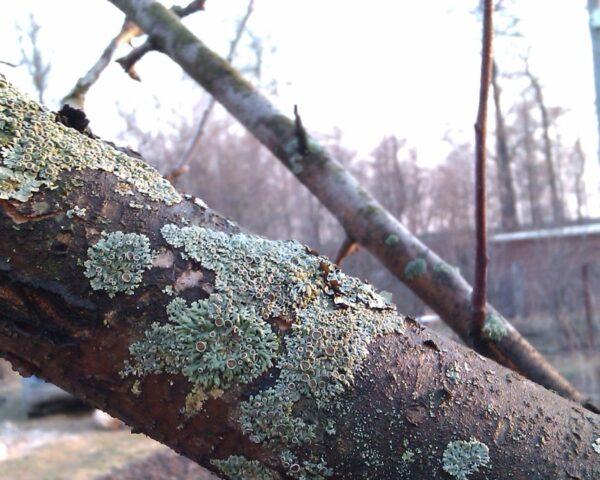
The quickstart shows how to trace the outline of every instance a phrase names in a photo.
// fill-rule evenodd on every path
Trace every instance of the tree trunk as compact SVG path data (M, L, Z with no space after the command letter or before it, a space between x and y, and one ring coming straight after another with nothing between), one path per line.
M595 100L597 120L598 137L600 141L600 9L598 5L598 0L588 0L589 24L592 48L595 83L595 91L596 95ZM600 160L600 144L599 147L598 154Z
M543 217L539 199L540 192L537 177L535 151L533 145L533 133L531 127L531 121L528 104L523 103L520 108L521 118L523 129L523 143L525 156L524 160L527 179L527 189L530 208L531 220L533 226L541 226L543 223Z
M496 132L496 160L499 192L501 208L501 226L504 231L510 231L518 228L518 220L516 202L516 197L511 169L511 161L508 150L508 145L505 124L500 101L501 89L498 83L497 75L498 75L496 62L493 63L492 78L493 96L495 108Z
M541 114L543 146L544 157L550 190L553 220L555 224L561 224L564 220L564 208L559 193L552 151L552 145L549 132L550 128L550 122L548 112L544 102L542 90L538 80L528 69L526 73L530 80L535 94L535 99Z
M301 150L295 123L280 112L235 71L229 64L209 49L184 26L175 15L153 0L109 0L139 25L150 37L161 51L169 56L214 97L289 169L296 175L342 224L348 236L363 245L430 307L467 342L470 342L471 296L472 289L456 269L449 265L416 238L372 197L341 164L330 156L311 137L306 153ZM587 404L586 399L547 362L493 306L488 305L484 341L478 343L478 351L568 398Z
M0 351L21 373L41 376L218 473L232 479L473 478L523 479L576 478L592 480L600 475L596 439L599 417L458 345L441 338L400 315L369 286L341 273L325 257L318 257L296 242L273 242L245 233L193 197L183 198L148 165L63 125L17 92L0 76L0 337Z

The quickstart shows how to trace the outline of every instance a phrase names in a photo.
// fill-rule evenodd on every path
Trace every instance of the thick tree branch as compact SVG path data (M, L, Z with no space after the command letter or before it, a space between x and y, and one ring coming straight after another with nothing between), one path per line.
M412 478L501 479L598 478L600 471L596 446L599 417L468 350L441 338L396 313L371 287L345 275L326 259L314 255L295 242L272 242L243 232L192 197L182 198L150 166L63 125L0 78L0 352L23 373L42 376L229 479L335 479Z
M489 90L492 73L493 8L493 0L484 0L482 52L479 103L477 118L475 125L476 163L475 164L475 228L476 240L474 284L472 296L472 316L471 335L474 344L479 344L482 339L486 316L487 274L488 258L487 253L486 200L486 157L487 117Z
M466 341L470 339L471 307L471 287L457 271L424 245L375 200L340 163L327 154L313 139L309 139L309 155L299 155L294 122L280 112L245 80L225 61L209 49L172 14L158 3L151 0L110 0L141 26L162 51L176 62L218 101L309 188L340 222L348 234L373 254L431 308ZM544 359L492 306L488 305L486 323L484 327L485 341L479 348L480 352L521 373L538 383L578 402L586 402L585 398Z

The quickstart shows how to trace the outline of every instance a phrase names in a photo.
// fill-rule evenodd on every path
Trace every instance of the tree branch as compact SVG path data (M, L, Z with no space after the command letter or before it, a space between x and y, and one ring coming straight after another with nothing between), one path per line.
M310 253L297 242L274 242L246 233L192 197L183 198L150 166L55 121L55 117L24 97L0 75L1 174L0 181L0 351L20 372L41 376L229 479L263 479L454 478L506 478L544 479L569 477L592 480L600 475L596 446L600 417L447 340L398 315L371 287L343 274L325 258Z
M484 0L482 53L479 104L475 130L476 156L475 175L475 219L476 243L474 284L472 296L472 316L471 335L473 344L479 344L484 334L486 314L487 268L488 263L486 231L486 155L487 111L488 99L492 73L493 7L493 0Z
M136 70L136 64L149 52L157 50L157 47L149 37L142 45L133 49L126 55L116 60L116 61L133 80L142 81ZM205 9L206 0L194 0L185 7L173 6L170 10L180 18L184 18L189 15Z
M297 153L297 142L294 122L280 112L245 80L225 61L208 48L196 37L171 13L152 0L109 0L138 23L160 48L211 94L290 170L329 210L340 222L348 234L366 248L428 305L456 332L466 341L470 339L471 309L471 287L457 271L424 245L375 200L340 163L331 157L312 139L309 144L309 154L303 157ZM488 305L487 310L485 345L479 345L479 352L570 399L585 403L590 408L595 408L534 349L500 313Z
M142 33L138 26L126 18L119 34L114 38L111 41L102 53L98 60L85 75L78 80L72 90L61 100L63 105L67 104L84 111L85 96L109 64L119 46L129 42ZM182 18L199 10L203 10L206 0L194 0L185 7L173 6L171 10ZM139 58L152 49L151 42L147 41L140 47L133 50L130 55L138 55ZM132 78L139 80L133 69L133 64L130 71L126 69Z

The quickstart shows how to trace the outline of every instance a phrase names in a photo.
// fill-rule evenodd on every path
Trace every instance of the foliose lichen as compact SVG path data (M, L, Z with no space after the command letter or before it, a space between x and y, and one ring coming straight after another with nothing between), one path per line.
M231 480L276 480L281 477L275 472L264 465L260 462L255 460L249 460L242 456L230 456L226 459L222 460L215 459L210 462L219 469L221 473L225 475Z
M81 134L56 121L53 114L45 110L35 102L28 99L9 83L4 76L0 74L0 199L13 199L26 202L32 194L42 188L55 189L62 173L74 170L95 169L112 173L141 193L154 200L161 201L170 205L180 202L181 198L173 186L154 169L139 159L130 157L105 143Z
M276 373L274 381L239 405L238 423L252 442L267 443L273 451L292 451L297 447L316 438L316 433L326 434L334 426L315 424L315 410L325 408L342 393L351 389L367 355L369 345L376 337L402 331L402 322L389 302L370 286L344 274L326 258L309 254L304 246L294 241L276 242L243 233L229 234L203 227L168 224L160 232L171 247L178 249L183 258L192 260L215 273L214 290L208 298L188 304L177 297L167 307L168 323L152 325L143 338L131 346L132 359L125 371L138 375L154 372L183 373L196 389L204 390L216 386L226 389L257 378L273 365ZM330 475L330 470L318 459L303 458L289 465L298 465L297 477L317 480Z
M407 263L404 270L404 274L405 278L409 281L415 280L426 272L427 266L426 261L422 258L416 258Z
M492 341L497 342L501 341L508 333L508 328L506 324L502 318L498 314L491 312L486 317L482 330L484 337Z
M145 235L133 233L124 233L120 231L109 233L103 232L100 240L87 250L88 258L84 263L85 270L84 275L90 279L90 284L94 290L105 290L111 298L121 292L132 295L141 282L143 272L151 267L154 254L151 250L149 239Z
M472 438L468 441L458 440L449 443L443 453L443 470L458 480L467 480L468 476L473 473L478 472L480 467L485 467L489 465L490 458L488 446L477 440Z
M181 373L194 385L200 386L206 393L216 388L225 389L229 388L234 380L243 383L248 383L273 366L273 358L279 347L279 341L269 325L260 318L253 307L235 305L231 298L217 293L210 295L209 299L194 302L188 306L184 300L178 297L172 300L167 307L169 323L161 325L155 324L146 332L145 339L131 346L131 353L136 360L135 365L131 367L131 373L142 376L151 373Z

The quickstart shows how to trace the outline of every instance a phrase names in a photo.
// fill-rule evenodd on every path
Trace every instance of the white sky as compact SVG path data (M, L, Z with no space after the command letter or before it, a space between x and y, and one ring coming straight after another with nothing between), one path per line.
M477 0L418 1L398 0L255 0L255 12L249 25L255 35L267 38L276 51L267 55L264 67L265 75L278 80L279 96L273 99L284 112L291 113L294 102L299 104L305 125L313 132L327 133L339 126L345 146L367 155L384 135L391 134L406 138L418 150L420 162L428 166L443 160L448 150L447 133L457 142L472 140L479 81L480 26L471 11ZM531 69L541 78L548 106L560 105L570 110L561 123L561 135L566 142L581 137L588 156L588 192L595 195L600 184L590 41L584 0L528 0L517 2L524 44L530 46ZM42 44L52 63L47 105L54 109L79 76L86 72L121 26L122 14L106 0L3 0L0 22L0 60L17 61L19 57L14 24L25 24L30 11L42 26ZM191 117L203 90L184 78L179 68L163 55L147 55L138 67L144 83L132 82L116 64L111 65L89 95L86 106L95 133L112 139L124 128L117 106L126 111L138 111L141 128L162 129L177 122L179 116ZM207 0L207 10L192 16L186 22L211 48L225 54L238 20L246 9L246 0ZM504 69L517 69L520 63L505 41L497 40L497 54ZM22 88L33 91L25 70L0 66L1 70ZM515 91L507 84L504 104L508 109ZM154 110L159 98L161 109Z

